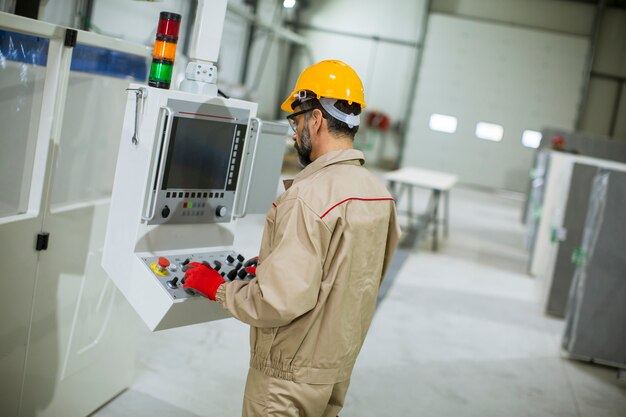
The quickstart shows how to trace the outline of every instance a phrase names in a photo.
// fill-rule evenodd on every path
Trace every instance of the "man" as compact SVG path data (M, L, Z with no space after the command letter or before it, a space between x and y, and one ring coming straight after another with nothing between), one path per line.
M267 215L255 279L227 282L208 266L197 264L187 272L184 286L196 289L224 306L236 318L251 325L251 358L243 405L243 416L280 416L335 417L343 405L353 367L372 319L380 285L399 238L394 201L384 186L363 167L363 154L351 147L359 125L359 115L365 104L361 80L349 66L339 61L321 61L302 72L293 91L282 105L294 130L293 138L301 162L305 167L295 178L291 186L274 202Z

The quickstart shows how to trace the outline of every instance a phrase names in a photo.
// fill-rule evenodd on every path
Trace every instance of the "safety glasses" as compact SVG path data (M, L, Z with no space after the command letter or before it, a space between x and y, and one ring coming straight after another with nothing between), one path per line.
M314 110L316 108L314 107L312 108L295 112L291 114L286 117L290 125L291 128L295 133L297 125L296 117L300 115Z

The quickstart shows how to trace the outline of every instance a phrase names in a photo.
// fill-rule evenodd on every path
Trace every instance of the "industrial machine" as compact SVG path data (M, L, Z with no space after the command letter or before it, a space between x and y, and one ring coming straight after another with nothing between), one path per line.
M585 172L602 167L619 171L626 169L626 165L618 162L549 150L549 165L544 191L544 197L529 269L531 273L540 280L547 312L561 316L565 314L566 301L574 269L570 264L573 250L579 244L582 233L580 229L586 213L586 205L592 173Z
M551 238L554 249L554 261L550 266L547 276L551 277L545 305L546 312L559 317L564 317L566 311L568 294L575 271L576 265L573 260L582 240L582 236L588 209L589 199L592 182L598 168L594 165L575 163L571 175L571 182L560 225L555 225Z
M246 258L233 247L237 219L245 216L248 211L252 185L270 190L264 197L254 193L254 205L268 208L276 194L288 126L275 123L265 123L256 117L257 104L219 96L215 83L217 70L213 64L217 58L226 8L226 0L199 3L190 51L190 59L180 91L135 84L129 85L125 116L113 191L102 264L110 277L151 330L159 330L229 317L220 305L208 301L202 296L182 287L186 265L192 262L205 262L222 273L226 280L250 278L243 267ZM276 156L260 159L255 157L259 152ZM275 148L276 152L267 152L268 147Z
M3 346L0 355L0 416L81 417L88 415L132 384L140 321L100 265L125 103L124 90L130 81L142 83L147 81L150 51L144 46L85 31L69 29L58 25L0 12L0 97L0 123L2 127L0 161L0 262L4 265L3 278L18 277L13 291L3 292L0 298L1 312L10 319L0 324Z
M559 129L547 128L542 130L542 140L536 152L531 173L531 178L526 195L526 200L522 214L522 219L527 228L526 237L526 243L530 253L528 266L529 272L533 261L533 256L542 208L544 202L546 179L549 168L549 157L552 137L559 136L565 139L566 153L575 154L601 159L620 162L626 162L626 146L622 141L603 136L591 135L581 132L570 132Z
M624 209L626 202L626 172L609 169L597 168L593 178L583 235L579 250L579 259L570 290L563 341L563 347L572 357L626 369L626 331L626 305L623 301L626 296L626 286L623 281L626 271L626 216Z

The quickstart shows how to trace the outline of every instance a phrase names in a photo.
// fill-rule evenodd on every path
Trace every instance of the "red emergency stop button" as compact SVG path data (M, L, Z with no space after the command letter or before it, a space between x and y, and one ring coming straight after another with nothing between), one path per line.
M159 257L158 262L158 264L161 268L165 269L166 268L170 265L170 261L167 258L163 257Z

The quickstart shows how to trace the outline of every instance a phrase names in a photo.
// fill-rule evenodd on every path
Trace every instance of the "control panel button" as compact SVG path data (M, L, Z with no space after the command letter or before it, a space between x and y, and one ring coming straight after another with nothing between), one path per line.
M247 260L244 264L245 267L248 267L259 264L258 263L258 257L254 257Z
M157 262L152 264L153 271L159 275L164 276L168 275L169 273L167 268L170 266L170 262L167 258L163 257L159 257Z
M238 253L237 258L240 262L244 262L245 258L243 255L239 254Z
M228 211L228 209L224 206L220 205L218 206L217 207L215 213L217 217L224 217L227 215Z
M235 260L235 258L233 256L229 255L226 258L227 262L230 264L232 264Z
M237 274L238 277L242 279L246 277L248 274L246 270L244 269L240 269Z
M161 214L163 218L167 218L170 214L171 211L169 207L167 205L165 206L164 206L161 212Z
M221 269L222 265L222 263L220 261L216 260L214 261L214 265L213 269L216 269L214 270L219 271Z

